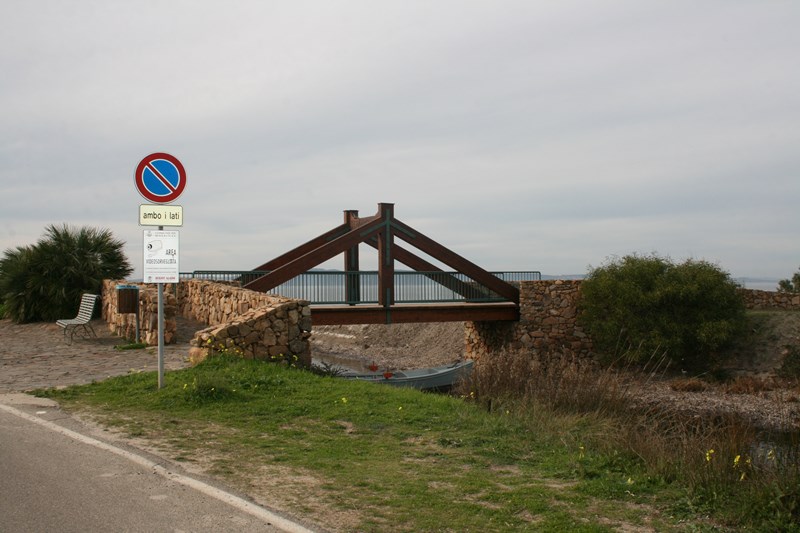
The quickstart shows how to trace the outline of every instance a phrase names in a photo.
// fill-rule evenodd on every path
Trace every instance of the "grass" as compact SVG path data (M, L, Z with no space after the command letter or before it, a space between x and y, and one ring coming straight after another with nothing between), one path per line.
M568 358L537 362L510 352L495 357L454 397L325 377L289 367L219 356L190 369L167 373L165 389L157 390L155 374L133 374L89 385L40 392L59 400L66 409L87 411L126 434L156 442L163 453L179 461L194 462L252 496L288 512L307 517L331 531L709 531L718 529L797 530L797 456L774 454L774 448L752 449L750 429L736 420L686 420L669 411L630 412L627 381L613 371L588 368Z
M306 515L327 528L354 531L613 531L616 527L650 525L660 530L671 530L677 519L663 514L656 508L673 506L675 498L659 499L672 491L660 481L649 479L636 463L581 444L592 425L582 417L568 416L547 421L552 429L541 433L541 421L532 424L521 406L509 404L490 412L479 401L336 379L276 365L217 356L191 369L166 374L166 388L158 391L155 374L133 374L89 385L42 393L58 399L66 409L90 410L105 423L136 437L155 440L175 459L200 462L213 473L251 494L255 492L295 514ZM273 475L287 479L278 487L264 486Z

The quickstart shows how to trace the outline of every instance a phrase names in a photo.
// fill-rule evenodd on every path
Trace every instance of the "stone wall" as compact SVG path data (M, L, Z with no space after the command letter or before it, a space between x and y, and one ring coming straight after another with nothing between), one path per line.
M582 357L589 357L592 352L592 344L590 339L577 322L580 280L549 280L545 281L520 281L520 320L516 322L466 322L466 357L478 360L496 351L505 350L522 350L540 353L569 353Z
M592 341L577 322L581 280L548 280L520 282L520 321L515 323L503 322L466 322L466 356L477 360L494 352L502 350L522 350L538 354L569 354L580 357L592 357ZM758 310L776 309L781 310L800 310L800 294L794 294L746 289L740 289L747 309Z
M164 292L165 344L176 342L177 323L175 318L178 314L210 326L195 333L191 343L190 358L195 364L220 349L230 350L249 358L277 360L282 359L305 366L310 365L311 357L309 338L311 334L311 311L308 302L295 300L242 289L238 285L197 280L189 280L176 285L166 284ZM157 286L152 284L132 283L115 280L104 280L102 292L102 314L112 333L130 340L135 340L136 313L118 313L118 296L117 285L136 285L139 289L140 339L148 345L158 344L158 321Z
M800 310L800 294L771 291L756 290L750 289L739 289L744 299L747 309L760 310L774 309L783 310Z
M136 313L118 313L118 298L117 285L136 285L139 289L139 312L140 334L141 341L151 345L158 345L158 306L157 285L125 282L120 280L104 280L102 290L102 318L107 322L112 333L131 341L135 341L136 325ZM177 302L172 285L166 285L164 293L164 312L165 322L164 343L169 344L176 342L177 324L175 318L177 310Z
M309 340L311 333L311 310L308 301L296 300L243 289L237 286L200 280L183 281L178 287L178 307L182 315L211 326L196 333L191 343L190 359L195 363L222 349L236 352L247 358L276 360L281 359L304 366L309 366L312 361Z

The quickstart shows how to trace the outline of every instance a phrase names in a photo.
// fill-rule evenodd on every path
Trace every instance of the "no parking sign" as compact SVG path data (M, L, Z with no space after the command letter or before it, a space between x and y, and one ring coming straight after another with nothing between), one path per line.
M186 172L181 162L175 157L166 153L154 153L145 157L136 168L135 177L135 184L138 192L147 200L156 203L168 203L177 199L184 190L186 183Z

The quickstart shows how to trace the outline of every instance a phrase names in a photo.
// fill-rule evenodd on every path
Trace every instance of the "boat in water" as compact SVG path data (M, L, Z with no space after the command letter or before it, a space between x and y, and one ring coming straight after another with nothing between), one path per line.
M464 360L449 365L430 368L395 371L360 373L353 371L345 371L337 375L341 378L379 383L402 387L410 387L422 390L439 389L445 389L451 387L458 381L467 377L470 373L474 364L473 360Z

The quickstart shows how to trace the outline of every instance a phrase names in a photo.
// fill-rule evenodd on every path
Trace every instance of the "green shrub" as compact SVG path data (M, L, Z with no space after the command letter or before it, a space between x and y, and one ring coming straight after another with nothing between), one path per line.
M604 266L592 270L582 285L581 320L591 335L598 352L610 356L618 353L643 354L665 351L670 360L683 369L708 370L721 352L745 328L745 307L737 285L725 271L705 261L689 260L677 265L667 259L655 255L647 256L630 255L610 262Z
M132 269L122 250L123 243L113 238L111 231L92 228L73 229L65 225L61 227L52 225L46 228L45 235L36 244L7 250L0 262L0 300L4 304L8 317L17 322L49 321L75 316L83 292L100 293L103 279L120 279L130 274Z
M796 293L800 292L800 270L799 272L794 273L791 279L784 279L779 281L778 290L779 292L783 292Z

